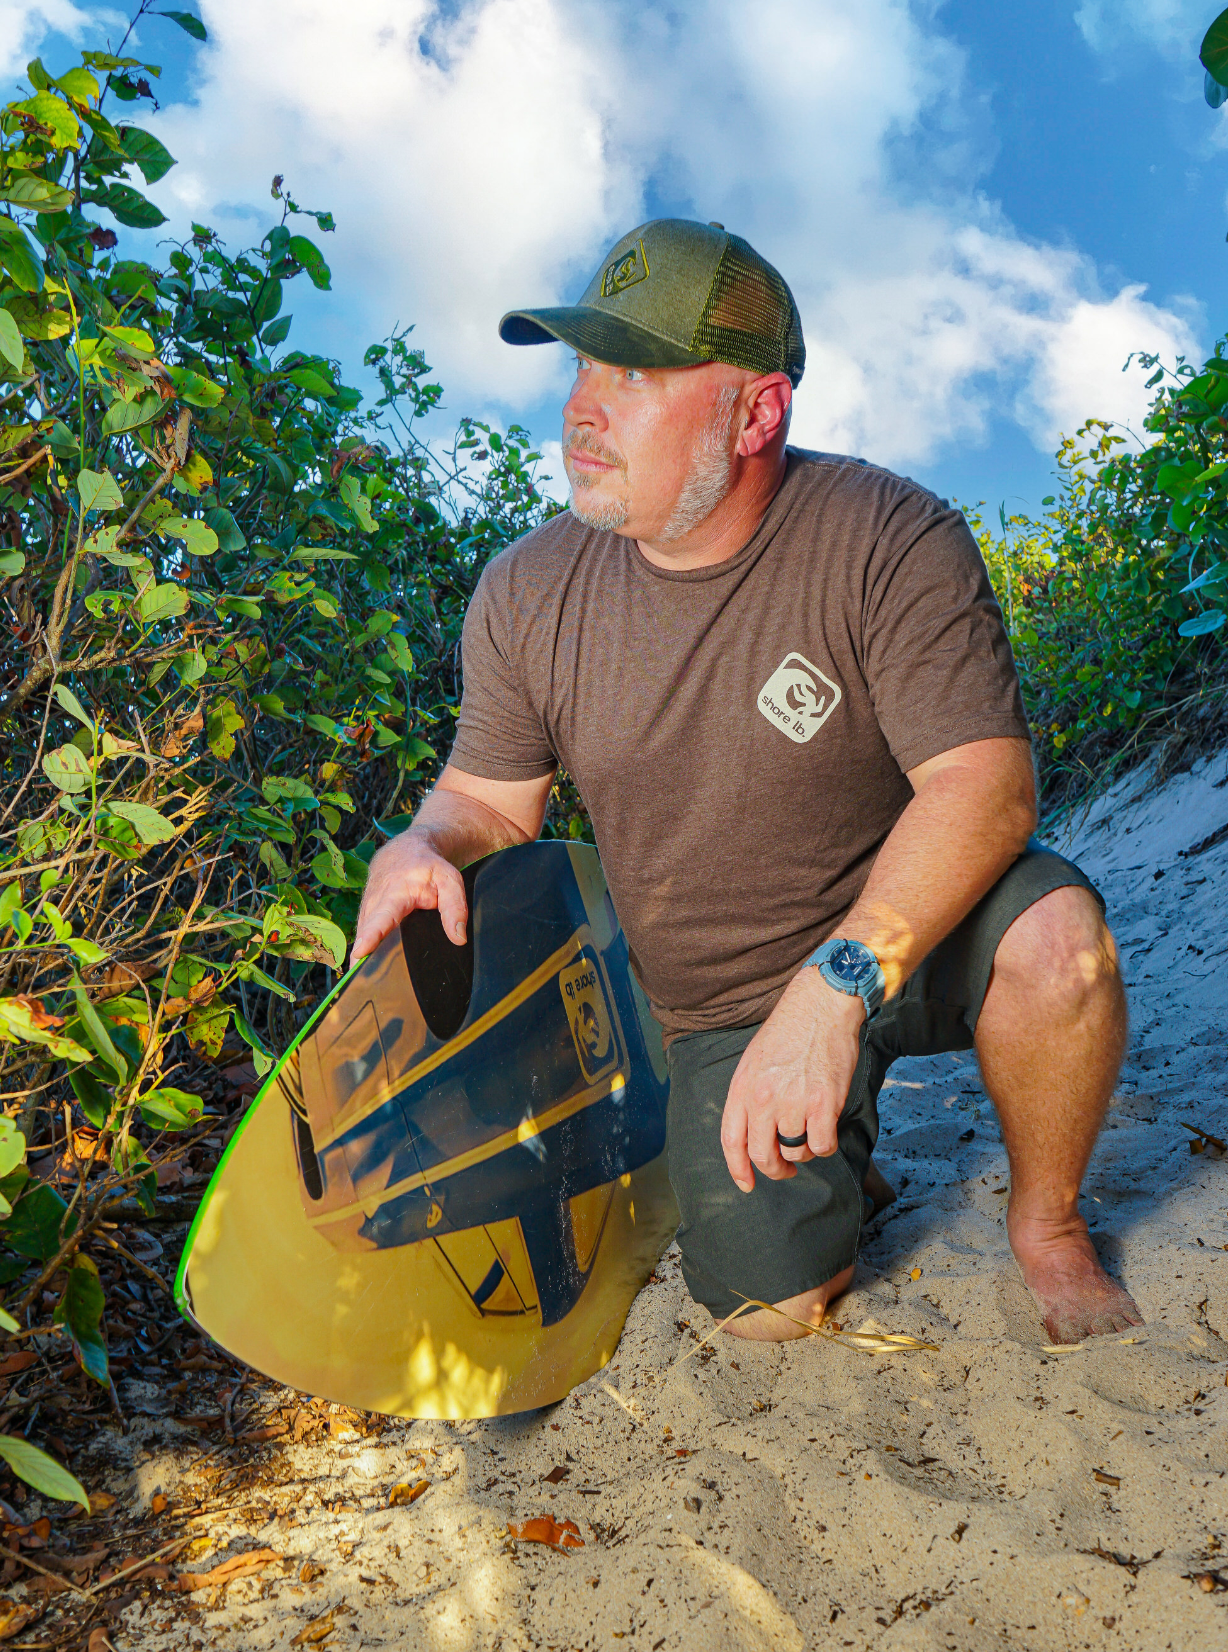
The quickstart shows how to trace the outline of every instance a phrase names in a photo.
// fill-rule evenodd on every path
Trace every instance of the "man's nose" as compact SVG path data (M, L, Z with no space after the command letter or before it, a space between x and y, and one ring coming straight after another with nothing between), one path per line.
M591 370L578 375L563 411L564 424L572 429L582 427L602 431L608 429L608 414L600 394L600 387L592 382L595 376Z

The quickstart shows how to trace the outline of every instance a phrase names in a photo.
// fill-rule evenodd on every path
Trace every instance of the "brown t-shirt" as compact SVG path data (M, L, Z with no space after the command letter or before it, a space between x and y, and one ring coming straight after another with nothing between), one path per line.
M905 771L946 750L987 737L1029 737L1009 642L979 552L962 515L914 483L856 459L790 449L784 481L748 544L720 565L680 573L653 567L629 538L584 527L569 511L549 521L490 561L468 610L463 637L464 693L451 763L471 775L509 781L545 776L560 762L571 774L589 810L611 895L628 939L633 965L668 1036L764 1019L805 957L835 929L863 887L876 854L913 794Z

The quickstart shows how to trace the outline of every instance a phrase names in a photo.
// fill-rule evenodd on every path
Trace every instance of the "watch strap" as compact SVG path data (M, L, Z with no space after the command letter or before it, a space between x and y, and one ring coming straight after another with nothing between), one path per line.
M831 937L817 948L805 961L802 967L816 966L827 982L836 990L851 996L860 996L865 1004L867 1021L876 1014L886 997L886 980L881 964L872 950L862 942L841 937ZM832 968L833 956L845 949L854 956L859 966L856 972L856 979L850 979Z

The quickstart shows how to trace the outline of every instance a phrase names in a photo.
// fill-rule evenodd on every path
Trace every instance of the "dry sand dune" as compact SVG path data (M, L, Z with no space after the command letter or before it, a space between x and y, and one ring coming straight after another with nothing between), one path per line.
M902 1196L875 1224L839 1322L926 1337L936 1352L873 1357L814 1339L773 1349L726 1340L678 1365L712 1321L688 1301L672 1254L637 1300L613 1365L553 1410L487 1424L389 1424L368 1436L342 1424L324 1443L274 1444L218 1464L169 1419L139 1418L128 1441L107 1440L99 1473L125 1501L211 1496L197 1570L260 1546L286 1559L195 1603L134 1601L113 1631L120 1647L500 1648L782 1649L1199 1648L1228 1646L1228 1159L1190 1151L1192 1124L1228 1140L1228 839L1206 846L1228 824L1228 754L1156 788L1143 771L1127 779L1080 824L1071 848L1105 891L1131 985L1131 1054L1085 1190L1103 1257L1138 1299L1147 1323L1137 1334L1054 1353L1010 1259L1002 1221L1008 1183L1001 1139L971 1056L899 1065L883 1097L880 1162ZM505 1522L542 1514L575 1521L585 1546L564 1553L506 1542ZM388 1507L389 1486L425 1477L431 1486L413 1505Z

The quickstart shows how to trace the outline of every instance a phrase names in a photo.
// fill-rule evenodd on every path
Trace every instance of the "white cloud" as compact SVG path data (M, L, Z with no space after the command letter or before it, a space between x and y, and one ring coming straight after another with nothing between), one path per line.
M7 78L19 75L46 35L54 30L77 40L97 19L74 5L71 0L0 0L0 74Z
M810 364L796 404L795 440L907 465L985 436L992 413L1014 417L1043 449L1085 417L1138 418L1138 377L1119 372L1131 349L1194 350L1186 317L1146 302L1139 287L1104 293L1091 262L1076 252L1027 242L977 189L961 109L969 106L960 51L936 31L931 7L890 0L679 0L669 8L584 0L347 0L343 22L329 0L203 0L210 36L195 97L151 120L181 163L154 192L178 228L203 217L237 244L269 223L268 178L284 171L298 200L335 210L339 230L325 241L337 293L310 337L353 365L367 340L411 320L456 409L519 418L565 386L561 350L510 350L494 333L504 309L577 297L605 248L663 197L745 234L791 280L806 328Z
M1083 0L1074 13L1076 23L1091 48L1104 53L1113 53L1131 40L1140 40L1169 54L1190 53L1195 56L1207 27L1214 15L1203 0Z

